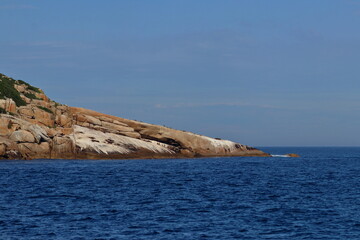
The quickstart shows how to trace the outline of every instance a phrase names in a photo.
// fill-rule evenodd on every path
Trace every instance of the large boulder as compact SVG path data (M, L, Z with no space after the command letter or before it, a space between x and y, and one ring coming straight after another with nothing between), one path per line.
M71 127L72 123L72 119L65 115L60 115L59 120L59 122L60 126L65 127Z
M4 136L9 135L14 131L13 128L13 124L11 120L12 119L4 118L0 118L0 136Z
M1 143L0 146L0 156L4 156L6 152L6 145Z
M16 113L16 104L13 100L8 98L9 99L0 99L0 108L3 108L5 111L13 113Z
M38 108L33 108L34 116L35 120L40 123L44 124L43 125L51 127L54 126L55 121L54 118L53 114L46 111L42 109Z
M53 140L52 152L51 153L52 158L75 158L75 147L74 140L68 137L64 137L56 136Z
M102 126L109 129L121 132L134 132L134 129L130 127L122 125L120 125L112 123L107 122L103 122Z
M14 131L10 136L9 139L16 142L21 143L34 143L35 141L35 137L29 132L25 130L16 130L18 131Z
M19 151L23 157L27 159L51 158L50 151L50 146L48 142L43 142L39 144L35 143L22 143L18 144L18 147Z
M38 125L34 124L30 124L32 125L28 125L25 127L23 127L27 130L32 133L33 137L34 136L37 143L43 142L47 142L51 140L50 139L46 130L47 129L46 127L42 127Z
M79 124L84 123L86 123L81 125L85 125L89 126L90 124L93 125L97 125L101 126L102 124L102 122L98 119L92 116L79 114L77 116L76 114L76 119Z

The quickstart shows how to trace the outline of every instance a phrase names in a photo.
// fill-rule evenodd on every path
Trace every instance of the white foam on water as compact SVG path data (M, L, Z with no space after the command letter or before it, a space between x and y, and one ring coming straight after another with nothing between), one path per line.
M272 155L274 154L270 155L273 157L283 157L287 158L291 156L285 155L274 155L276 154Z

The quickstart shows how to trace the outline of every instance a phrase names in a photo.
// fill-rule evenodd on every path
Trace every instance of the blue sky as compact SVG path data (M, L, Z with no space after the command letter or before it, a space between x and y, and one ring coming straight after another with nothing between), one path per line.
M360 0L303 0L299 1L279 0L266 1L262 0L108 0L64 0L60 1L38 0L0 0L0 72L40 87L54 100L68 105L83 107L110 114L195 132L214 137L219 137L254 146L360 146L360 121Z

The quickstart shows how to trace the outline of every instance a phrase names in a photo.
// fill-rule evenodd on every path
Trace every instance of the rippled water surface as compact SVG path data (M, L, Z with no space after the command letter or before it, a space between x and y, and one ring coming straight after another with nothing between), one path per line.
M0 239L227 239L360 239L360 148L263 148L268 152L278 155L291 152L300 154L302 158L223 158L148 160L110 160L105 161L77 160L0 161Z

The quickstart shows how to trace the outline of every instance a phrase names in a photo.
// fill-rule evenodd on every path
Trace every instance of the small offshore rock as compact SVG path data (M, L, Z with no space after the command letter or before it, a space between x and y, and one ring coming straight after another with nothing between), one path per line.
M300 157L300 155L293 153L289 153L291 154L286 154L286 156L291 157L298 157L296 158Z

